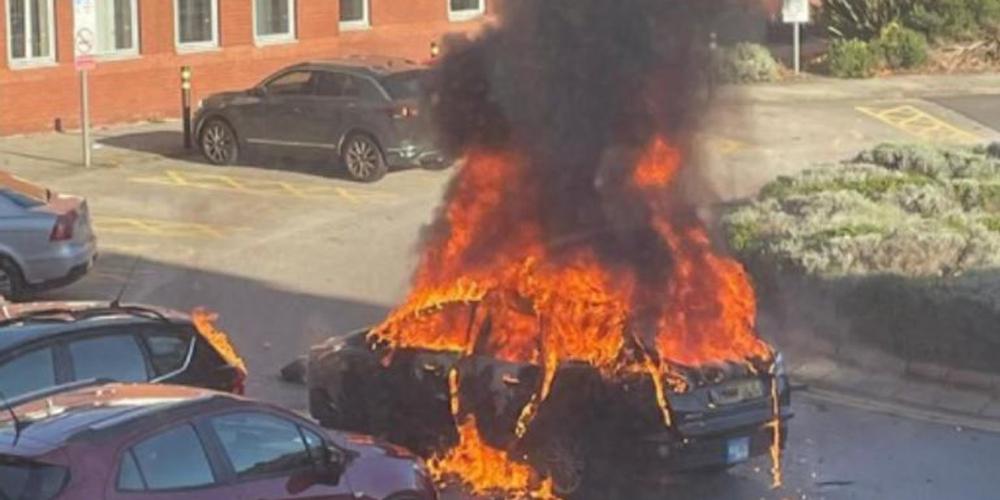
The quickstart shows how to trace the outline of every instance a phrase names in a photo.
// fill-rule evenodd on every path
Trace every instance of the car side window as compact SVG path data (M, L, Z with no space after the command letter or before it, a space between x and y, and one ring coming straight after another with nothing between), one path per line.
M174 372L183 368L191 349L191 343L192 337L190 333L157 331L143 333L142 338L146 345L149 353L152 367L156 376L162 376Z
M317 86L316 91L317 95L325 97L342 97L349 76L345 74L326 71L318 72Z
M30 392L47 388L55 385L55 374L52 348L41 348L18 356L12 359L0 364L0 390L6 398L10 399Z
M131 450L127 450L122 456L117 481L117 489L123 491L141 491L146 489L145 482L140 473L133 454Z
M127 334L117 334L90 338L69 342L68 349L73 365L76 380L83 380L93 378L106 378L118 381L129 382L147 381L148 377L145 359L134 336Z
M313 91L313 71L293 71L280 76L271 81L267 85L269 95L310 95Z
M146 439L133 446L123 457L119 470L118 482L121 490L121 484L136 486L136 480L132 475L136 475L142 484L140 489L155 491L209 486L215 483L215 478L201 442L193 427L189 424L184 424ZM135 471L130 470L129 456L134 458Z
M211 425L217 435L236 474L241 478L267 475L298 470L311 464L309 453L296 424L284 419L258 412L246 412L223 415L211 419Z

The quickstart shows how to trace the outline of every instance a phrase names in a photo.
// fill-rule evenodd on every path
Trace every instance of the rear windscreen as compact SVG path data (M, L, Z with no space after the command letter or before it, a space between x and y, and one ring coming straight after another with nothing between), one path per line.
M16 457L11 457L0 455L0 499L7 500L49 500L57 496L62 490L68 481L69 475L67 468L61 466L39 463Z
M381 80L386 90L393 99L418 99L423 97L424 89L424 83L428 73L421 70L390 75Z
M42 187L4 172L0 172L0 193L18 205L27 208L44 204L48 201L49 195L49 191Z

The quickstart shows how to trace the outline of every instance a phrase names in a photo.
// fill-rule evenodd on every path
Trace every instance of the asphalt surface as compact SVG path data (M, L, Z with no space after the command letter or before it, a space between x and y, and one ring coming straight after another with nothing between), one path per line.
M993 130L1000 131L1000 95L978 94L976 95L960 96L938 97L931 99L935 103L953 110Z
M78 284L39 297L57 299L111 299L126 285L125 300L187 309L202 305L220 313L220 326L229 333L251 369L247 394L304 411L304 390L277 380L278 369L317 342L379 321L405 295L422 226L430 221L452 171L411 170L393 173L372 186L343 181L323 163L293 161L276 154L246 166L223 168L210 167L179 148L180 136L173 124L129 128L100 134L95 169L77 167L78 144L74 136L54 135L0 139L0 166L57 190L88 196L103 254L95 270ZM1000 435L975 432L798 396L785 461L785 487L771 490L767 459L739 467L727 475L650 488L642 498L741 499L827 498L832 499L992 499L1000 488ZM927 102L825 103L812 106L767 104L748 110L720 111L715 120L725 123L705 140L715 191L725 199L745 196L775 175L799 170L815 160L834 161L873 143L920 133L907 129L900 113L925 113L941 122L952 116ZM980 132L974 124L952 120L954 130ZM834 130L835 140L829 141L823 130Z

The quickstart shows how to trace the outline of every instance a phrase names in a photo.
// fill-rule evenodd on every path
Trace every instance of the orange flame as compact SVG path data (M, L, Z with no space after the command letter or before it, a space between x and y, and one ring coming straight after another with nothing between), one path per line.
M770 359L772 350L753 331L757 304L746 271L735 261L716 253L704 225L670 199L670 189L683 162L682 152L662 138L652 142L637 162L627 186L649 210L650 226L672 258L672 268L661 283L650 283L644 269L606 263L587 242L552 247L545 241L539 214L546 211L536 181L518 156L508 153L472 152L458 173L439 221L422 257L409 299L370 335L394 348L418 347L466 354L484 354L508 361L540 364L545 372L537 392L521 412L514 434L523 438L549 392L559 365L569 360L587 362L609 378L625 372L643 372L651 375L665 426L672 425L666 390L687 391L686 381L674 372L674 366ZM458 477L476 492L504 490L510 496L548 498L544 485L537 487L529 467L512 462L505 452L489 448L479 436L474 418L458 416L457 375L451 375L452 404L460 439L458 446L431 462L437 478ZM621 353L632 340L650 352L631 361ZM446 306L453 303L477 303L474 314ZM631 321L648 321L648 331ZM484 318L489 318L490 328L484 328Z
M226 363L239 369L245 374L247 373L246 365L243 359L239 355L229 339L228 335L224 332L216 327L214 323L218 318L218 314L200 307L194 309L191 314L192 321L198 333L209 342L223 358Z

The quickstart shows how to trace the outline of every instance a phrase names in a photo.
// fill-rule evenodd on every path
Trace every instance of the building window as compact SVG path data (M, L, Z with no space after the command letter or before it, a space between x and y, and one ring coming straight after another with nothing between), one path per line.
M255 36L256 40L260 42L283 41L295 39L295 0L254 0Z
M53 0L7 0L7 34L8 56L14 66L41 63L51 63L55 61L53 44L54 29Z
M138 53L138 27L137 0L106 0L97 2L98 54L104 55L133 54Z
M218 0L175 0L176 42L179 48L186 49L210 48L218 46Z
M369 9L369 0L340 0L340 25L341 29L351 29L366 28L370 26Z
M448 3L448 12L449 20L456 21L466 20L478 17L483 15L485 11L485 0L446 0Z

